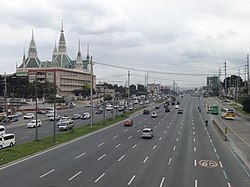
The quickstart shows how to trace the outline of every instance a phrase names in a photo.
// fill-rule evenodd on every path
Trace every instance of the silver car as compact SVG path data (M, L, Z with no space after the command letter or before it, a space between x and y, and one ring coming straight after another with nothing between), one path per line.
M144 128L142 131L142 138L152 138L153 136L153 129L149 128Z

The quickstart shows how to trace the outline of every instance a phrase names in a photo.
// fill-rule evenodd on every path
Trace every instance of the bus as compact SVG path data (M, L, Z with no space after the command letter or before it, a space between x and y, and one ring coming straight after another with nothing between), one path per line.
M226 119L235 119L235 111L233 109L221 108L221 117L225 118Z
M218 105L214 104L211 106L211 114L217 114L215 115L219 114L219 109Z

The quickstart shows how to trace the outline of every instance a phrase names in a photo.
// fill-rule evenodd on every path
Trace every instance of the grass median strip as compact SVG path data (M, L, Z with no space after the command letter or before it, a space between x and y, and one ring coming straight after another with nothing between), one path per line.
M25 157L36 153L54 146L74 139L76 138L90 133L106 127L113 124L118 122L127 118L130 113L126 113L128 114L123 114L119 116L118 116L114 119L111 118L107 119L105 124L104 126L102 121L93 124L92 129L89 124L82 127L72 129L72 130L61 133L57 133L56 135L56 139L57 143L56 144L52 142L53 138L52 136L40 139L38 141L34 141L22 144L20 144L0 150L0 166L1 166L8 163Z

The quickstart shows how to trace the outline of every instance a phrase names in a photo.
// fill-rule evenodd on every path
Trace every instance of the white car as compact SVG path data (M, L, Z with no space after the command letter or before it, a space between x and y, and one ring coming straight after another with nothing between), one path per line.
M157 112L153 111L151 114L152 119L153 118L156 118L158 116Z
M175 105L175 109L179 109L179 105Z
M90 114L86 112L87 113L83 113L81 117L81 119L90 119Z
M69 116L63 116L63 118L62 116L57 124L59 127L61 123L65 121L70 121L71 120Z
M34 114L32 113L26 113L28 114L24 115L23 119L33 119L34 118Z
M152 138L153 136L153 129L149 128L144 128L142 131L142 138Z
M36 126L36 120L32 120L27 124L27 128L35 128ZM37 119L37 125L38 127L42 126L42 123L40 119Z

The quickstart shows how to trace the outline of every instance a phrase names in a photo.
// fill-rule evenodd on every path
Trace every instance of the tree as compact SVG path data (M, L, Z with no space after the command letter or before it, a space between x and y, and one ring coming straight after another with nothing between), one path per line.
M243 107L243 110L248 113L250 113L250 97L245 97L247 98L244 98L242 103Z

